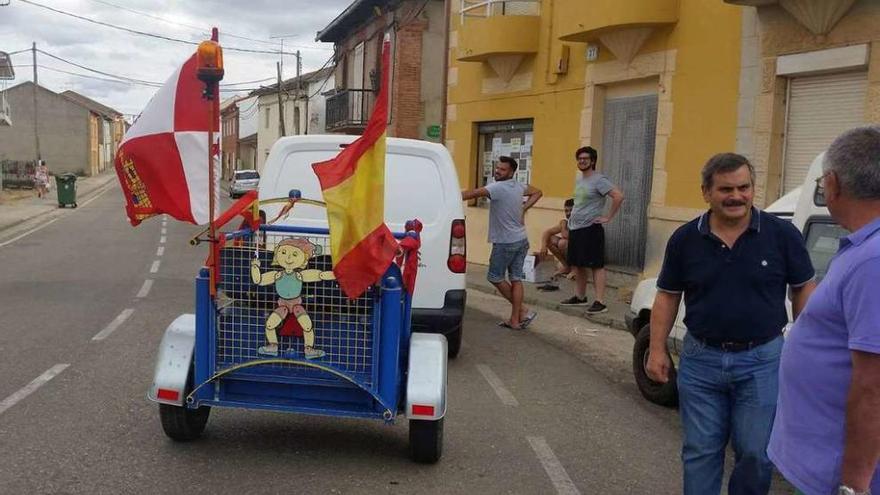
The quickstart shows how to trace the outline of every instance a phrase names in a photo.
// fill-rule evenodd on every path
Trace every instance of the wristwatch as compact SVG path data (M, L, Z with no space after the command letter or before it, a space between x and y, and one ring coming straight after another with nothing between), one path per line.
M871 495L870 489L860 492L853 489L845 485L840 485L838 489L838 495Z

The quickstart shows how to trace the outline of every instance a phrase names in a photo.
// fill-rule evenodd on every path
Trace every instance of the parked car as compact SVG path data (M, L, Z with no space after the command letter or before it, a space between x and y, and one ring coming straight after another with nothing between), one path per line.
M814 159L802 186L784 196L763 211L782 217L789 218L804 235L806 246L816 272L817 281L824 277L831 259L837 250L839 239L849 233L835 223L825 206L824 197L815 180L820 177L824 152ZM656 278L650 278L640 282L634 292L629 312L625 315L627 328L635 339L633 350L633 371L636 383L641 393L647 400L663 406L673 407L678 404L678 394L676 382L676 365L686 331L684 323L685 309L682 301L667 343L673 363L670 373L670 380L664 384L653 381L647 376L646 367L649 351L651 311L656 293ZM790 305L787 300L788 311L791 319Z
M461 349L462 322L466 300L466 230L459 183L455 166L447 149L441 145L419 140L388 138L386 144L385 205L385 222L392 231L403 232L408 220L416 218L423 222L418 279L412 305L412 326L414 332L443 333L447 338L449 356L455 358ZM306 135L280 138L273 146L267 159L259 189L260 199L287 198L290 190L298 189L303 199L322 200L323 196L318 180L311 167L313 163L330 159L357 137L341 135ZM286 223L327 229L326 211L322 208L305 204L296 206L286 220L279 220L279 226ZM273 219L279 214L283 204L271 204L264 207L266 218Z
M249 191L258 189L260 177L259 173L255 170L241 170L235 171L229 186L229 194L232 199L237 198Z

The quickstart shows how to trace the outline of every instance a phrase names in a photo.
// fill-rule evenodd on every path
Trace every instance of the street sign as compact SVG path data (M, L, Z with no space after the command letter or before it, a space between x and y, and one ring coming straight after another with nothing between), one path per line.
M588 44L586 51L586 61L594 61L598 58L599 52L599 46L595 44Z
M439 125L431 125L429 126L428 126L426 131L427 137L434 138L439 138L441 134L441 126Z
M14 69L13 68L11 58L6 52L0 52L0 80L11 80L15 79Z

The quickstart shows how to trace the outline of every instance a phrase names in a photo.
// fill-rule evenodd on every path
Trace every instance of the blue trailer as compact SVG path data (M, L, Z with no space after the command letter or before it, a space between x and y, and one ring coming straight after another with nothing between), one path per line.
M217 253L214 277L208 268L201 269L195 280L195 314L182 314L167 328L159 348L154 376L147 398L158 403L162 427L173 441L196 440L204 431L212 408L227 407L270 410L316 415L367 418L391 422L402 415L408 419L412 459L419 462L435 462L441 457L446 406L447 344L444 335L410 332L411 295L404 285L400 263L390 263L380 281L355 300L346 297L332 277L328 231L320 228L262 225L255 232L247 228L224 234ZM295 275L283 271L286 261L278 257L288 254L307 258ZM418 237L417 231L394 235ZM415 251L400 256L398 260L419 254Z

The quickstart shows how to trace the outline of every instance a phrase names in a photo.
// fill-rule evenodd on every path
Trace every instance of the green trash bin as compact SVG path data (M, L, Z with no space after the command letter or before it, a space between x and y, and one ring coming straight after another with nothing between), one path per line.
M76 184L77 176L72 173L67 173L55 176L59 209L70 205L74 208L77 208L76 197Z

